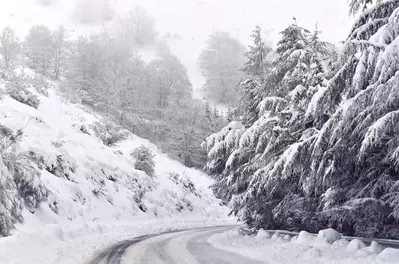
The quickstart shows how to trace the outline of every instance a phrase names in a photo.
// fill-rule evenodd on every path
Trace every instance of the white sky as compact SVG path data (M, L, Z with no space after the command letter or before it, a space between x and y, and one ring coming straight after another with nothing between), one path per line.
M349 16L347 0L113 0L117 12L126 12L138 4L146 8L156 19L157 30L163 35L167 32L176 33L182 36L181 40L170 43L172 49L188 69L190 78L196 89L202 86L203 80L197 66L197 58L209 34L215 29L228 31L247 45L250 40L249 36L257 23L270 33L270 41L275 44L279 38L279 32L291 24L295 15L299 25L312 30L317 23L319 29L323 31L322 39L335 43L345 39L351 25L352 20ZM32 25L41 24L54 28L61 24L78 33L98 30L99 27L77 25L72 22L71 17L78 0L0 0L0 27L9 26L16 28L18 34L22 37ZM54 5L46 6L38 5L37 2L52 1ZM91 0L102 2L103 0Z
M246 42L251 31L257 23L262 25L264 29L274 30L273 38L277 39L277 33L290 24L294 15L297 19L299 24L310 29L314 28L316 21L324 33L324 39L332 42L336 42L344 39L351 23L348 14L348 7L347 0L212 0L110 0L115 2L118 11L127 10L138 4L147 8L157 19L157 25L160 31L180 32L192 35L193 37L207 35L214 29L220 29L229 31ZM33 24L41 23L53 26L60 24L70 25L70 17L77 0L0 0L0 26L10 25L24 31ZM56 3L49 6L40 6L36 4L43 1L52 1Z

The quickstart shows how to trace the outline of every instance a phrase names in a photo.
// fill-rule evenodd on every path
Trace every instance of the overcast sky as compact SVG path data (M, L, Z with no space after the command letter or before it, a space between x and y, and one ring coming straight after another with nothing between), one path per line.
M226 30L245 41L256 23L262 25L264 29L273 30L274 42L277 38L277 33L291 23L294 15L300 25L312 29L317 22L319 27L324 31L324 39L333 42L337 42L345 38L351 22L349 17L347 0L236 0L112 0L120 13L138 4L147 8L157 19L157 26L161 32L166 31L188 33L194 37L207 34L214 29ZM69 25L71 13L78 0L3 0L0 11L0 26L10 25L23 31L31 24L41 23L53 25L64 24ZM40 6L36 3L53 2L53 5Z
M161 29L166 26L175 30L188 32L190 29L192 35L207 33L213 29L217 29L228 30L236 36L241 38L247 40L250 33L256 24L260 24L263 28L274 32L272 35L275 43L278 33L292 22L292 17L296 17L299 24L312 30L318 22L318 27L324 31L324 39L333 42L337 42L345 38L351 23L348 13L348 7L347 0L236 0L134 0L134 1L148 8L159 20L158 27ZM118 0L120 5L129 6L133 1L131 0Z
M169 32L181 35L181 39L170 43L173 51L182 61L188 69L191 81L196 89L202 86L203 79L198 69L197 58L209 34L216 30L228 31L247 45L250 40L249 36L257 23L262 26L264 30L269 32L270 43L276 44L279 38L278 33L293 22L293 16L297 18L298 24L311 30L318 24L318 28L323 31L322 39L335 43L345 39L352 22L349 16L347 0L111 0L117 13L127 12L136 5L140 5L146 8L156 19L156 26L161 35ZM43 24L55 29L60 23L73 30L78 34L99 30L103 26L79 25L72 21L72 16L78 0L1 0L0 17L0 28L7 26L15 27L21 38L33 24ZM100 3L107 0L88 0ZM38 3L53 3L50 5L42 5Z

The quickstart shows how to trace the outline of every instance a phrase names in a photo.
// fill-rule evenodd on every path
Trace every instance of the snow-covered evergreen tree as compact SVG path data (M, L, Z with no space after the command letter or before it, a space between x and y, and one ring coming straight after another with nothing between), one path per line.
M262 36L262 28L257 25L251 36L252 40L253 40L253 44L248 47L248 51L245 54L246 60L244 68L242 69L246 75L254 76L263 79L268 71L269 65L268 56L272 49L267 46Z
M273 62L273 83L271 84L272 94L280 94L284 95L293 89L298 85L304 83L304 74L307 70L308 66L307 62L308 58L308 50L306 49L310 32L306 29L299 26L295 22L281 32L282 37L280 41L278 42L276 52L276 58Z

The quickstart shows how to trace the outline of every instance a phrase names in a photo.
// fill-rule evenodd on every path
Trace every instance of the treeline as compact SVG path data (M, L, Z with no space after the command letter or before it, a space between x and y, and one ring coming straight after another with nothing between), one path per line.
M318 231L327 227L332 227L348 235L390 238L399 238L399 169L398 165L399 141L398 115L399 111L398 46L398 20L399 0L394 0L376 4L358 17L338 55L331 44L320 41L318 28L312 32L297 25L296 21L283 31L272 62L265 62L259 54L265 54L254 36L254 45L247 54L247 64L255 67L241 85L243 90L236 120L218 132L208 137L205 143L208 153L207 171L216 181L214 188L216 194L232 205L232 213L237 215L249 225L258 228ZM352 14L365 9L372 1L353 0L350 4Z

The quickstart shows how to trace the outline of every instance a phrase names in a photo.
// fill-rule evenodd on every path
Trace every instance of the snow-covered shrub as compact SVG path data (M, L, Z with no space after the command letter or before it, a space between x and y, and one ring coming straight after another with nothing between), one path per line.
M182 175L178 174L180 173L170 172L168 178L177 185L182 185L184 189L188 193L192 193L198 196L200 196L199 195L196 188L194 184L188 176L184 174Z
M36 208L41 202L45 202L50 193L43 183L40 181L41 169L40 165L42 161L39 157L32 152L26 152L18 154L15 152L15 148L23 134L22 129L15 132L4 126L0 125L0 187L0 235L8 235L14 224L18 221L22 221L21 212L21 200L30 209Z
M96 187L92 189L92 194L98 198L99 197L101 196L99 195L105 196L107 191L106 186L106 184L104 180L101 180L98 182Z
M182 201L186 208L191 212L194 210L194 207L191 201L186 198L183 198Z
M110 147L115 146L119 143L125 141L128 137L128 132L125 130L109 122L95 122L92 126L92 128L96 136L100 138L102 140L103 144Z
M0 174L1 178L0 183L0 236L6 236L10 234L10 231L14 228L14 224L22 220L21 211L22 210L15 183L14 183L12 175L9 172L2 159L2 154L0 157Z
M9 96L18 101L22 103L37 109L40 103L39 97L35 95L30 91L28 90L29 86L29 82L26 76L22 75L17 75L19 76L13 76L6 84L6 91Z
M38 74L36 74L31 80L32 87L33 86L36 90L37 92L43 95L48 97L48 91L51 86L50 82L43 76Z
M45 169L50 173L58 177L62 177L67 179L70 180L74 180L70 178L75 172L77 166L73 158L65 154L63 155L57 155L56 159L55 164L45 164Z
M90 135L90 133L87 128L86 125L81 125L83 126L80 126L79 130L83 133L85 134Z
M6 126L0 125L0 195L0 236L7 236L13 228L15 223L22 220L21 211L22 209L16 185L12 174L9 169L14 167L13 158L15 155L11 148L17 141L19 137L13 133L13 131ZM22 131L18 134L22 135Z
M14 177L14 181L17 186L19 196L23 199L26 206L31 209L38 207L40 203L47 201L50 191L46 187L40 180L41 171L38 165L34 162L38 160L36 153L30 152L25 152L20 154L16 157L14 171L13 170Z
M130 155L135 159L135 169L142 171L144 171L148 176L153 177L155 176L155 165L154 158L155 156L149 148L144 145L141 145L141 146L133 150Z

